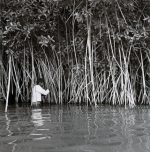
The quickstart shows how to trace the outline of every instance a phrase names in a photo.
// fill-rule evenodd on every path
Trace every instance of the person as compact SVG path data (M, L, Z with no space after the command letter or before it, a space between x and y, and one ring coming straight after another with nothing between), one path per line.
M42 88L43 84L43 78L42 80L41 78L37 80L37 85L35 85L32 89L32 93L31 106L34 105L39 105L41 103L42 99L41 95L45 95L45 96L49 94L49 89L46 90Z

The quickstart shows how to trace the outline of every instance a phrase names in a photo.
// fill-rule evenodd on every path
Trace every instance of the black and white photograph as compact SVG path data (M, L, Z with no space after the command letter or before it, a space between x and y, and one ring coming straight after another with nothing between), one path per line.
M0 0L0 152L150 152L150 0Z

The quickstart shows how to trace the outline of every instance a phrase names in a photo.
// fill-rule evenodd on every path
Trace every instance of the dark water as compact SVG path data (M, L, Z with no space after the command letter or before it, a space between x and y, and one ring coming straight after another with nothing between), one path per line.
M8 113L4 113L3 107L0 108L0 152L150 152L150 107L137 107L133 109L125 109L120 107L102 106L95 108L89 108L85 106L72 106L52 106L48 108L44 107L36 109L32 109L28 106L16 107L9 107Z

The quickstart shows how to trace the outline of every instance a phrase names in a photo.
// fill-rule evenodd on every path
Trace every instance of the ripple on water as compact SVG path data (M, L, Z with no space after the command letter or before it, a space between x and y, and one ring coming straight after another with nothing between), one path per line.
M149 109L144 110L138 109L131 110L127 109L111 107L107 107L93 108L87 110L87 108L83 106L82 107L70 106L72 108L60 108L56 106L48 108L42 109L24 109L27 107L23 107L23 110L19 109L13 109L9 111L7 115L1 113L0 120L0 152L12 152L13 148L17 148L15 152L69 152L149 152L150 146L150 137L149 139L150 132Z

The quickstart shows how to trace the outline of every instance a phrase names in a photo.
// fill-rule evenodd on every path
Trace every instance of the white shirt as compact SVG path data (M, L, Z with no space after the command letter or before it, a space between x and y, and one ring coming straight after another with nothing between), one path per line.
M47 95L49 92L48 88L47 90L45 90L39 85L35 85L32 90L32 103L36 103L37 101L41 101L41 97L42 93L43 95Z

